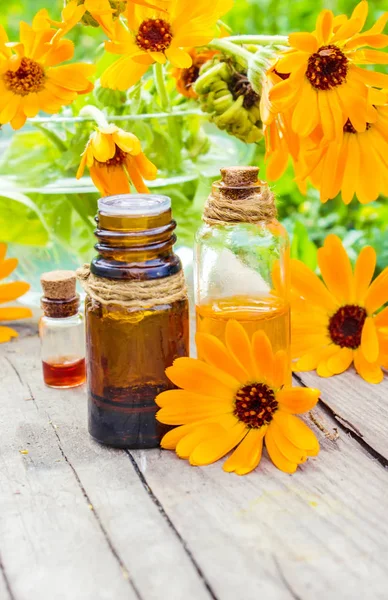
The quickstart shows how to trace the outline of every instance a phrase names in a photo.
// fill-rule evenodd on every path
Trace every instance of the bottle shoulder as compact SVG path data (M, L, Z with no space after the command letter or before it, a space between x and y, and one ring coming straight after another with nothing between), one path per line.
M84 316L80 311L75 314L67 317L59 318L55 318L43 315L40 320L40 325L44 325L46 327L56 328L67 327L75 326L83 324L84 320Z
M283 225L275 219L269 222L249 223L240 223L213 225L204 224L198 229L195 238L196 245L217 245L222 244L226 246L238 244L239 245L255 245L259 246L271 244L282 246L286 246L290 243L287 231Z

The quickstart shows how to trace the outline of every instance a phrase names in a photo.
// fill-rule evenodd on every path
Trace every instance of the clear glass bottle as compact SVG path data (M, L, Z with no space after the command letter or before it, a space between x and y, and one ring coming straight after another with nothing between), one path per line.
M80 301L79 296L76 292L76 274L72 271L54 271L42 274L41 279L44 295L41 300L41 305L45 315L40 319L39 328L41 347L42 364L44 381L49 387L60 388L70 388L83 384L86 378L85 359L85 339L84 318L79 312Z
M229 167L221 170L222 180L214 183L205 209L204 218L205 223L198 232L196 238L194 278L195 276L195 289L197 331L211 333L223 341L226 322L230 319L238 320L244 327L251 339L256 330L263 330L271 341L274 351L285 350L290 357L290 339L289 272L289 244L287 232L277 220L273 196L265 183L258 180L258 169L254 167ZM291 379L291 359L288 378Z
M98 256L91 262L90 271L97 283L95 294L90 291L90 280L84 285L87 295L85 308L86 312L89 431L93 438L102 443L118 447L137 448L157 447L167 428L155 420L155 414L158 409L154 398L160 393L174 387L164 372L176 358L189 355L189 328L188 303L180 259L173 253L175 223L171 214L171 201L168 197L155 195L119 195L100 199L96 235ZM158 289L160 283L177 281L183 281L175 301L167 301L168 294L146 304L135 293L133 299L126 303L118 299L114 288L125 290L130 298L133 285L143 284L145 290ZM99 281L104 281L110 291L107 297L100 297Z

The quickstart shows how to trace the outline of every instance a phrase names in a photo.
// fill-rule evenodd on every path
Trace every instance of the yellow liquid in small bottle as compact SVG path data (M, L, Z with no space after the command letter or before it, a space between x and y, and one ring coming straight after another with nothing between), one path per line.
M275 298L254 298L247 296L234 296L228 298L218 299L206 304L196 305L196 321L197 331L212 334L223 342L225 341L225 330L227 322L232 319L237 321L243 326L251 341L255 332L264 331L271 342L274 352L281 350L285 351L288 357L290 367L286 383L291 384L290 322L290 306L281 302Z

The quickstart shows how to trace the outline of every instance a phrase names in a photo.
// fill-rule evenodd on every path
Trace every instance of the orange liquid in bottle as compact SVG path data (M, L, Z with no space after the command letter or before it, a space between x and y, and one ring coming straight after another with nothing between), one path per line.
M227 321L232 319L237 321L243 326L251 340L256 331L264 331L270 340L274 352L281 350L286 352L290 362L289 374L287 383L291 382L290 332L290 310L289 305L281 304L277 298L253 298L246 296L235 296L227 298L218 299L206 304L196 306L196 317L197 331L212 334L225 343L225 330Z
M42 361L44 382L49 386L56 388L69 388L78 386L84 383L86 379L85 359L74 359L74 357L56 357L46 361Z

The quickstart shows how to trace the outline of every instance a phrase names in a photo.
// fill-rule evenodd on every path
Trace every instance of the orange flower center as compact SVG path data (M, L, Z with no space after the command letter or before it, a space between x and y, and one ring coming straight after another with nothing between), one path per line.
M172 39L172 32L169 23L161 19L149 19L144 21L143 21L139 28L136 38L136 43L141 49L156 52L162 52L170 46Z
M349 133L356 134L357 132L355 128L353 126L350 120L351 119L348 119L343 127L344 134L345 133ZM366 126L366 130L368 130L371 128L371 124L367 122Z
M348 68L348 59L338 47L334 45L327 45L318 49L318 51L309 57L306 75L313 87L319 90L330 90L342 84L346 79Z
M116 167L121 166L125 163L127 155L127 153L122 150L116 145L115 153L113 157L104 162L102 162L95 160L96 165L99 167Z
M182 69L181 76L182 81L185 89L190 89L197 80L199 75L201 65L198 65L193 63L193 64L190 68Z
M329 333L333 342L343 348L357 349L361 343L361 339L362 331L367 315L365 308L355 305L344 305L330 318L329 325Z
M251 428L259 428L266 424L270 423L274 414L278 408L278 403L276 400L274 392L270 387L262 383L254 383L245 386L239 389L236 395L234 415L241 421L247 424Z
M38 63L31 59L23 56L19 67L16 71L10 70L6 71L3 76L5 87L9 90L18 95L25 96L31 93L43 91L46 77L44 70Z

